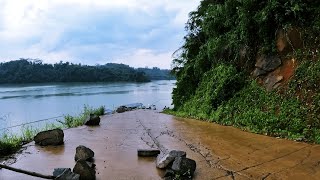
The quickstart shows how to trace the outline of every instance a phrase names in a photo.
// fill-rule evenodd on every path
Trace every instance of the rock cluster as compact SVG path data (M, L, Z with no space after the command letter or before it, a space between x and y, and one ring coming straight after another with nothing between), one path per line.
M43 146L54 145L54 146L63 144L64 140L64 135L63 130L59 129L55 129L53 130L52 130L40 132L34 137L35 144Z
M59 180L95 180L96 178L95 174L96 174L95 168L95 164L91 163L93 156L94 158L94 153L91 149L81 145L76 148L76 150L75 159L76 163L74 167L72 173L70 168L58 168L54 169L53 176L54 176Z
M186 152L177 150L173 150L168 153L164 154L160 154L160 150L148 149L142 149L144 150L138 149L138 156L147 157L153 157L157 155L156 163L156 167L160 169L164 169L165 170L165 174L163 178L167 180L172 180L176 177L186 180L192 179L195 171L196 169L196 162L193 160L186 157Z
M73 169L73 172L79 174L80 176L80 180L94 180L96 179L95 175L96 173L95 168L95 164L91 163L93 156L94 158L94 153L91 149L81 145L76 148L75 161L77 161Z
M168 153L169 154L162 155L158 155L156 163L157 168L163 169L167 169L166 170L164 177L166 180L170 180L173 179L178 176L182 179L192 179L195 171L196 169L196 162L193 160L186 157L186 152L182 151L173 150Z

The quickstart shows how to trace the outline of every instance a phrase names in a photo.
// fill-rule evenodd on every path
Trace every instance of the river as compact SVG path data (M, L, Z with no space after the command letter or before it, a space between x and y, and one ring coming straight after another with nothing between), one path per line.
M172 99L171 96L172 90L175 85L175 80L163 80L159 81L154 81L147 83L128 83L124 82L110 83L69 83L47 84L30 84L8 85L0 85L0 133L19 133L24 126L20 126L13 128L6 129L6 128L30 122L55 117L60 117L39 123L31 124L32 127L38 127L45 126L46 123L56 122L56 119L61 119L63 118L58 116L68 115L66 114L75 115L80 113L85 105L92 107L98 107L103 105L108 109L112 110L116 107L121 105L140 102L147 106L149 104L155 104L158 109L161 109L165 106L171 106Z

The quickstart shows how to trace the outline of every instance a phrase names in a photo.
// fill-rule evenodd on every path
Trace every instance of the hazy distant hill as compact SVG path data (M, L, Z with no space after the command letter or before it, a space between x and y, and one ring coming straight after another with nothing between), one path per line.
M156 67L152 67L154 68L139 68L136 70L144 72L147 77L152 80L171 80L175 79L175 75L174 77L171 73L170 74L171 70L165 69L160 69Z

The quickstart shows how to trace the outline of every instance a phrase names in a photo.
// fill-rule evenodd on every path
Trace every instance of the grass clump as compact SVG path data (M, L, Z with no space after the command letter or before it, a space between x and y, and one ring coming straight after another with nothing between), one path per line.
M52 123L50 124L46 124L44 128L34 128L30 126L23 127L21 131L21 135L8 134L4 134L0 139L0 158L6 156L7 156L16 152L25 144L31 142L36 134L42 131L54 129L59 128L68 128L75 127L83 125L87 117L91 114L93 114L99 116L104 114L105 109L104 105L97 108L93 108L86 105L84 105L83 111L79 115L75 116L68 115L64 116L64 120L57 120L62 124L56 124Z
M86 105L84 105L83 111L78 115L75 116L69 115L64 116L64 120L59 122L63 124L64 127L69 128L75 127L83 125L88 117L92 114L99 116L104 115L105 109L104 105L97 108L93 108Z

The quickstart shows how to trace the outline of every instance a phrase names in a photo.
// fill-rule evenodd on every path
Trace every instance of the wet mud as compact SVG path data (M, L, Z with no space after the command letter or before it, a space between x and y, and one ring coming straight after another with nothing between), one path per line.
M175 149L186 151L189 158L194 159L197 163L197 168L195 174L195 179L203 180L210 179L320 179L320 146L280 139L244 132L238 129L195 120L178 118L148 110L139 110L124 113L104 116L101 120L101 127L81 127L64 130L65 136L65 145L56 147L43 147L37 146L32 143L28 144L23 152L17 155L15 161L9 160L7 164L14 167L50 175L54 168L61 167L73 168L75 164L74 157L77 145L84 145L92 149L95 153L96 175L98 180L113 179L129 179L138 180L161 179L164 172L155 168L155 158L138 158L136 149L153 148L158 148L163 152ZM38 179L32 177L2 169L0 169L0 179Z

